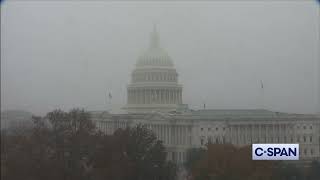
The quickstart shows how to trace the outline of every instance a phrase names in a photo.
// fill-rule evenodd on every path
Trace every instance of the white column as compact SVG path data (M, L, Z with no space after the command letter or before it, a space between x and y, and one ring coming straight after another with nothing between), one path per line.
M168 125L165 125L165 137L166 135L165 140L168 145L169 144L168 137Z
M151 95L152 93L151 98L152 96L151 101L153 103L155 103L155 89L152 89L151 92L152 92Z
M259 126L258 131L259 142L257 143L262 143L262 138L263 140L262 135L262 125L261 124L257 125Z
M148 104L149 102L148 103L149 94L149 90L147 88L145 91L145 103Z
M130 104L130 90L127 90L127 103Z
M162 127L162 139L164 143L165 141L165 125L164 124L160 127Z
M135 90L135 104L138 104L138 90Z
M127 93L127 103L130 104L130 90L128 90Z
M171 90L172 98L171 99L171 103L174 103L174 90Z
M170 103L172 104L174 99L173 94L173 90L170 90L170 94L171 98L170 99Z
M237 125L237 144L240 144L240 125Z
M182 138L182 133L183 127L181 125L179 129L180 129L179 133L180 132L179 136L180 134L179 142L180 140L180 145L182 145L183 139L182 141L183 136Z
M176 129L174 124L171 128L171 133L172 139L171 144L176 144L175 137L175 131Z
M130 100L131 104L134 104L134 95L132 90L130 90Z
M184 140L185 136L184 131L184 125L182 125L181 128L182 132L181 137L181 142L182 140L181 144L184 145Z
M173 145L176 144L176 136L175 138L176 134L176 127L174 124L172 127L172 143Z
M175 95L175 90L172 90L172 103L175 104L176 103L175 100L176 96Z
M168 144L171 144L171 139L172 135L171 132L171 127L173 126L169 125L168 125L167 129L168 127Z
M176 124L174 127L174 135L175 139L174 144L178 144L178 138L177 140L178 133L177 132L178 128Z
M178 143L176 144L181 145L181 127L179 124L177 127L177 141ZM172 99L172 98L171 97L171 99Z
M183 126L183 145L187 144L186 143L186 126Z
M175 90L175 102L176 104L180 104L179 101L179 91L177 90Z
M151 104L152 102L152 89L149 89L148 92L148 104Z
M140 90L140 104L143 104L143 90Z
M171 90L172 97L171 98L171 103L174 103L174 90L175 89Z
M275 141L275 126L272 121L272 134L273 138L272 136L273 144Z
M233 139L233 130L232 126L229 126L228 130L229 128L229 134L230 134L228 138L229 139L229 143L234 144Z
M270 143L270 138L269 133L270 129L270 125L268 125L270 124L266 125L266 134L267 134L266 138L268 143Z
M158 139L162 140L162 128L160 123L159 128L159 136L160 138Z
M147 89L145 89L144 92L144 104L147 104Z
M183 144L186 145L187 129L187 126L184 126L184 132L183 137L184 139Z
M163 125L164 129L164 141L163 139L164 144L167 144L167 138L166 140L167 135L166 130L166 124Z
M163 142L163 129L162 124L158 125L161 127L159 127L160 131L160 138ZM159 77L160 77L160 76L159 75Z
M180 141L181 135L180 136L181 128L178 124L177 129L177 142L180 146L181 144L181 139Z
M131 90L131 104L134 104L134 92L135 91Z
M138 91L138 104L141 104L142 100L142 98L141 93L142 95L140 88Z
M183 143L183 126L180 126L180 145L184 144Z
M166 88L165 93L165 98L166 104L170 104L168 102L169 97L168 99L168 90Z
M136 90L136 104L139 104L139 98L140 100L139 94L140 96L139 90Z
M140 103L145 104L145 90L143 90L145 89L141 90L141 94L142 102Z
M167 125L167 136L168 144L171 144L171 138L170 140L171 136L171 126L169 125Z
M165 104L165 91L166 90L162 89L162 104Z

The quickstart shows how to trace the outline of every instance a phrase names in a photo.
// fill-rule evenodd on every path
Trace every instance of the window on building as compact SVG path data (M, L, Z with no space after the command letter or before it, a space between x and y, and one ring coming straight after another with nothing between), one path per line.
M202 138L201 140L201 145L205 144L204 143L204 140Z
M210 129L212 128L208 128L208 131L212 130Z
M313 155L313 149L311 149L310 152L311 155Z
M312 129L312 126L310 126L310 129Z
M218 131L218 127L216 127L216 131Z
M223 127L223 131L225 131L225 127Z
M312 142L312 136L310 136L310 142Z
M307 155L307 149L304 149L304 154Z
M304 129L306 129L306 126L303 126Z
M201 128L201 131L203 131L203 128Z
M304 141L305 143L306 141L306 137L303 137Z

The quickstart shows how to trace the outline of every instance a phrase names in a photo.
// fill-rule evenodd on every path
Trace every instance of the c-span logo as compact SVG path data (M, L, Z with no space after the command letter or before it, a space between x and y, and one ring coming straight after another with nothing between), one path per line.
M252 159L255 160L299 160L299 144L252 144Z

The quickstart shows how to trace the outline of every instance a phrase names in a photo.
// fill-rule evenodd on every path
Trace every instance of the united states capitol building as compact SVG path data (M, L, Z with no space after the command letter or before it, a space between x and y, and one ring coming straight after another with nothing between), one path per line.
M291 114L278 112L274 112L262 109L229 109L219 110L211 109L195 110L189 109L187 105L183 103L183 86L178 83L178 74L175 68L172 60L165 50L161 48L157 31L155 28L151 34L150 47L138 59L131 75L131 82L127 87L127 103L124 108L127 113L119 114L111 114L107 112L92 112L92 117L100 130L108 134L112 134L117 129L143 124L155 132L158 138L163 141L168 153L167 159L172 160L178 163L183 163L186 159L186 153L189 148L205 147L208 142L215 143L231 143L237 146L249 145L253 143L300 143L300 159L305 160L310 160L319 159L320 155L320 116L312 114Z

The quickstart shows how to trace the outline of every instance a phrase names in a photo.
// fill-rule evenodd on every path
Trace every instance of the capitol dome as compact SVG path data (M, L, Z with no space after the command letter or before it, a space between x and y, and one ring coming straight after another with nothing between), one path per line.
M160 47L159 40L159 36L155 26L152 33L151 32L150 44L148 48L138 59L135 67L131 74L131 82L127 88L127 104L124 108L130 113L146 113L150 112L159 111L163 112L172 111L178 109L182 103L182 86L178 82L178 73L177 73L172 60L168 54L164 49Z
M137 67L152 66L167 66L171 67L173 66L173 62L168 54L164 49L159 46L159 36L155 27L154 28L154 29L152 33L151 32L150 44L149 48L139 57L137 62L136 65Z

